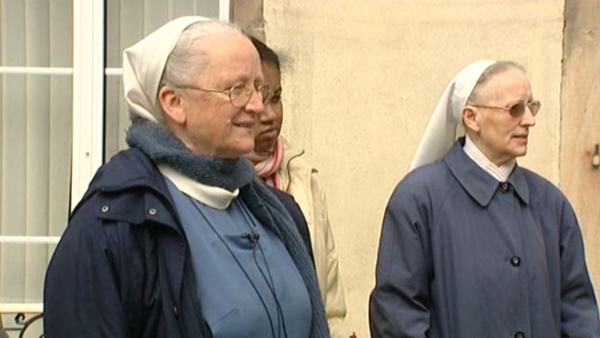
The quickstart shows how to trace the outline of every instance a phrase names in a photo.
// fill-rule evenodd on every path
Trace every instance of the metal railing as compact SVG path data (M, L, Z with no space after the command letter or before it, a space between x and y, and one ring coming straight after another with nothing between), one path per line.
M43 304L8 304L0 304L0 313L5 314L14 314L13 323L8 324L3 328L7 333L14 332L19 333L18 338L25 338L28 329L32 327L32 325L43 318ZM38 337L41 338L45 336L42 332Z

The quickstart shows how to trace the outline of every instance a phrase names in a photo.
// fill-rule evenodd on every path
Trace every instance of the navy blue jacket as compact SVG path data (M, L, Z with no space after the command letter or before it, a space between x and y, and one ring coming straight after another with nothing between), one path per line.
M597 304L586 266L582 236L574 211L564 195L551 183L529 170L516 166L507 182L500 183L471 160L463 150L461 138L441 161L416 169L407 175L394 191L386 210L382 228L376 275L376 285L370 299L370 325L372 338L395 337L426 338L501 338L505 337L558 338L563 337L600 338L600 326Z
M71 215L68 226L57 247L49 265L46 277L44 295L45 310L44 319L45 336L49 338L68 337L108 337L112 338L181 337L211 337L210 330L204 320L198 298L190 253L186 239L163 177L148 157L138 149L129 149L118 154L98 170L83 198ZM297 224L302 220L294 219Z

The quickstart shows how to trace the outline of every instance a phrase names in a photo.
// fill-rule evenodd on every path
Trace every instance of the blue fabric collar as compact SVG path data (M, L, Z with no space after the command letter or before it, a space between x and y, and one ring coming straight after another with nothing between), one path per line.
M494 195L505 182L500 183L475 163L462 149L465 139L460 137L455 143L444 159L444 161L453 175L464 189L468 192L470 196L478 202L482 207L486 207L490 202ZM508 184L513 187L517 195L525 204L529 204L530 197L529 188L522 169L517 164L508 179Z

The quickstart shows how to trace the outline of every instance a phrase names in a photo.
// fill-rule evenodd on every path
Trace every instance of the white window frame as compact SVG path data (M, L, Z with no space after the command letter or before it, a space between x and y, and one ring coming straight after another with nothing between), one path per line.
M73 118L71 204L71 208L74 208L85 192L89 183L95 172L102 164L104 141L103 137L104 121L104 17L104 0L74 0L74 30L73 49L74 53L73 62Z
M230 21L230 0L219 0L219 19L223 21Z

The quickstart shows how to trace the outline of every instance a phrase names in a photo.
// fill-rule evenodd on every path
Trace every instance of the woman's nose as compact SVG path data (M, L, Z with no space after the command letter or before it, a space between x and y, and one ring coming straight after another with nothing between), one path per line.
M275 119L277 115L274 110L271 104L267 103L265 104L264 105L264 110L260 112L259 117L259 121L264 122L269 122Z
M265 104L264 104L260 95L257 91L253 91L253 92L250 99L246 105L244 110L260 115L265 109Z
M535 120L535 116L534 115L529 107L527 107L525 112L521 120L521 124L529 126L534 126L536 122Z

